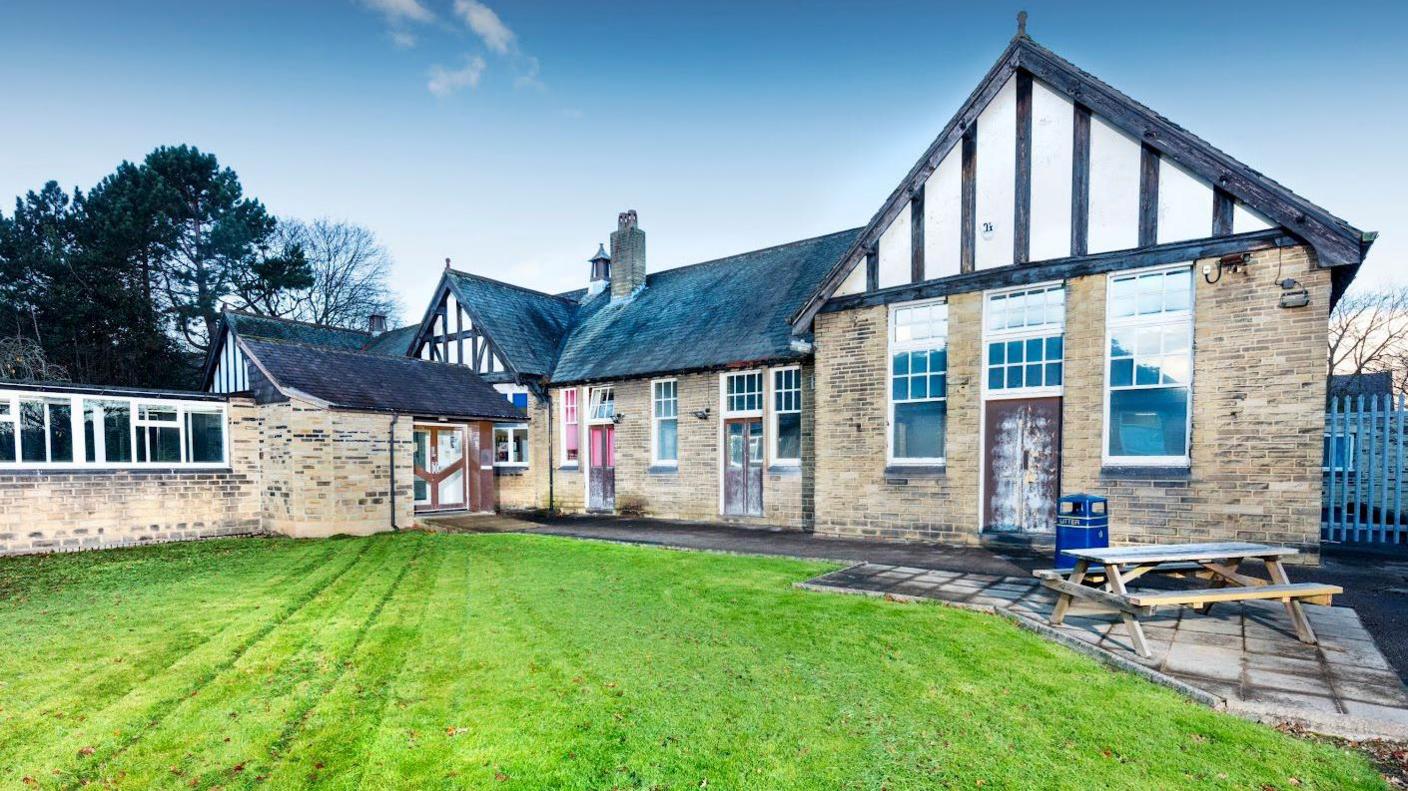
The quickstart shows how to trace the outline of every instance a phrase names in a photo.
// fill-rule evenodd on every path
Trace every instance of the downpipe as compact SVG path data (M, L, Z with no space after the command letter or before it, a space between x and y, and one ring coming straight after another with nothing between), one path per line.
M396 461L395 446L396 428L398 424L399 414L393 412L391 416L389 432L389 465L390 501L390 525L393 532L400 532L397 520L397 500L395 475L396 471Z

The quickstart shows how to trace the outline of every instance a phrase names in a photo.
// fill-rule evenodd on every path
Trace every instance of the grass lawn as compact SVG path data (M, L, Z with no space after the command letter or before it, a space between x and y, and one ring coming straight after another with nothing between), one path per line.
M827 564L647 549L528 535L406 535L312 541L247 539L0 561L0 787L76 787L92 781L119 788L532 788L817 789L1006 788L1374 788L1382 782L1360 755L1286 736L1194 705L1165 690L1108 669L994 618L945 608L797 591L790 585L828 568Z

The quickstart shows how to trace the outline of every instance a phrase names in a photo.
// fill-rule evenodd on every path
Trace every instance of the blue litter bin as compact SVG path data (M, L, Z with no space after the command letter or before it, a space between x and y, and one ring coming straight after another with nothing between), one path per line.
M1075 565L1076 559L1064 554L1062 550L1104 547L1109 547L1108 525L1109 518L1106 498L1096 495L1079 493L1059 497L1056 532L1056 568L1069 569Z

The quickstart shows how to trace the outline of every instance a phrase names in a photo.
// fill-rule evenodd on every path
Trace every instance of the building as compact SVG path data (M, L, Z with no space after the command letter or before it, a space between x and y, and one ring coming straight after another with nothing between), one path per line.
M648 271L645 233L630 210L585 267L586 287L542 293L447 267L418 326L358 333L229 313L207 366L207 389L270 410L288 403L329 417L322 430L337 432L338 414L400 414L408 421L414 511L547 509L714 521L880 539L1042 541L1051 533L1059 494L1084 490L1108 496L1115 541L1261 540L1316 549L1321 517L1327 318L1374 239L1019 34L864 227L674 269ZM414 385L421 377L477 394L466 407L450 391Z

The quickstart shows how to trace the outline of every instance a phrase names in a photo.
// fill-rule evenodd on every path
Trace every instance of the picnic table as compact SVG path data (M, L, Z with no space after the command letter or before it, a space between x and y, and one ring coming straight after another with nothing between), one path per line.
M1301 603L1330 605L1333 595L1344 592L1339 586L1315 583L1291 583L1281 559L1298 554L1295 548L1240 542L1214 542L1176 545L1147 545L1063 550L1077 561L1071 571L1048 569L1033 571L1045 586L1060 594L1049 621L1055 626L1062 623L1074 599L1079 598L1118 611L1140 657L1151 657L1139 619L1162 607L1189 605L1205 615L1215 603L1224 602L1279 599L1284 603L1301 643L1313 644L1317 641ZM1127 586L1134 580L1150 574L1208 581L1208 587L1180 590L1132 591ZM1248 560L1261 560L1270 579L1264 579L1244 573L1240 566Z

